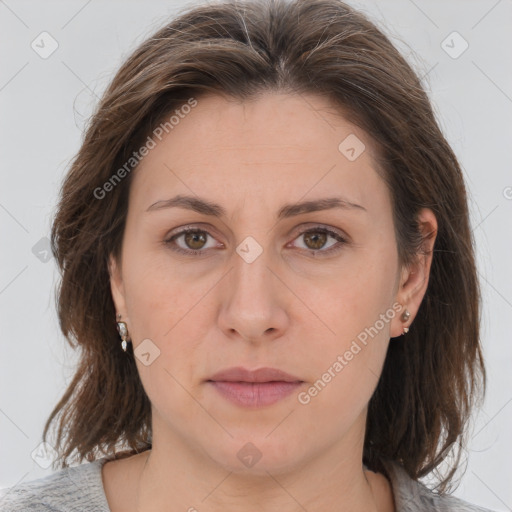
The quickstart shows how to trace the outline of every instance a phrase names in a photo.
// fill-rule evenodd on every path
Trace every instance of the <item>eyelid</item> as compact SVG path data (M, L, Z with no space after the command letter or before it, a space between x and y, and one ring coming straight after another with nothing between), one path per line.
M320 231L324 230L338 236L348 242L350 241L350 237L343 231L330 225L320 223L316 222L312 222L308 223L304 223L298 226L292 231L292 235L296 233L298 237L306 232L318 230Z
M215 240L215 237L205 228L203 228L198 225L188 225L180 228L176 228L180 231L173 232L171 235L166 236L163 241L164 245L173 245L174 241L179 237L185 234L190 233L204 233L208 236ZM182 254L189 255L203 255L208 253L211 248L207 249L194 250L192 249L184 249L174 244L175 246L171 248L174 251Z

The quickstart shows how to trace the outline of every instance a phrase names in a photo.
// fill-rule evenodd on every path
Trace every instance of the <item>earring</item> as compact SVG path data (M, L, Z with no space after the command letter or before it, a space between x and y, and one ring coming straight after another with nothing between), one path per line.
M403 322L407 322L411 316L409 311L406 308L405 310L401 315L401 319ZM404 327L401 335L403 335L409 332L409 328L408 327Z
M125 351L126 353L127 347L128 333L127 324L124 322L118 321L117 324L117 329L120 336L122 340L121 344L123 351ZM121 314L116 315L119 321L121 318Z

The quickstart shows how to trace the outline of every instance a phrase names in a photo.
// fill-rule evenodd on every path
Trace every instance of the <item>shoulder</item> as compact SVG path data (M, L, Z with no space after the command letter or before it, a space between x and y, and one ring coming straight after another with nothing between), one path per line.
M21 483L10 488L0 490L0 512L64 512L92 510L99 512L109 512L102 482L101 469L107 459L103 458L95 461L68 468L62 469L45 477Z
M402 467L396 463L391 463L387 462L386 467L392 486L395 500L396 512L493 512L491 510L477 506L450 495L439 495L433 492L420 482L412 479Z

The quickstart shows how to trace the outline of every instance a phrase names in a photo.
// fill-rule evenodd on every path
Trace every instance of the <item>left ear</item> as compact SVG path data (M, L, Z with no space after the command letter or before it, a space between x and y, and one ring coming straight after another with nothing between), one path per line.
M390 337L395 337L402 334L404 327L410 327L414 320L427 289L430 271L433 255L433 250L438 227L436 218L432 210L424 207L418 214L418 224L423 240L422 244L413 261L406 267L402 269L399 286L396 299L403 307L393 319L390 332ZM404 322L401 317L406 308L410 312L410 317Z

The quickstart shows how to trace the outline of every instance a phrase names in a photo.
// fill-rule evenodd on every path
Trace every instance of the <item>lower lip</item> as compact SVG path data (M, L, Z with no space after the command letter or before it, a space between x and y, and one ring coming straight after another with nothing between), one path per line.
M302 385L302 381L288 382L281 381L258 383L218 381L209 381L220 394L233 403L239 406L248 407L259 407L271 405L285 398L290 395Z

